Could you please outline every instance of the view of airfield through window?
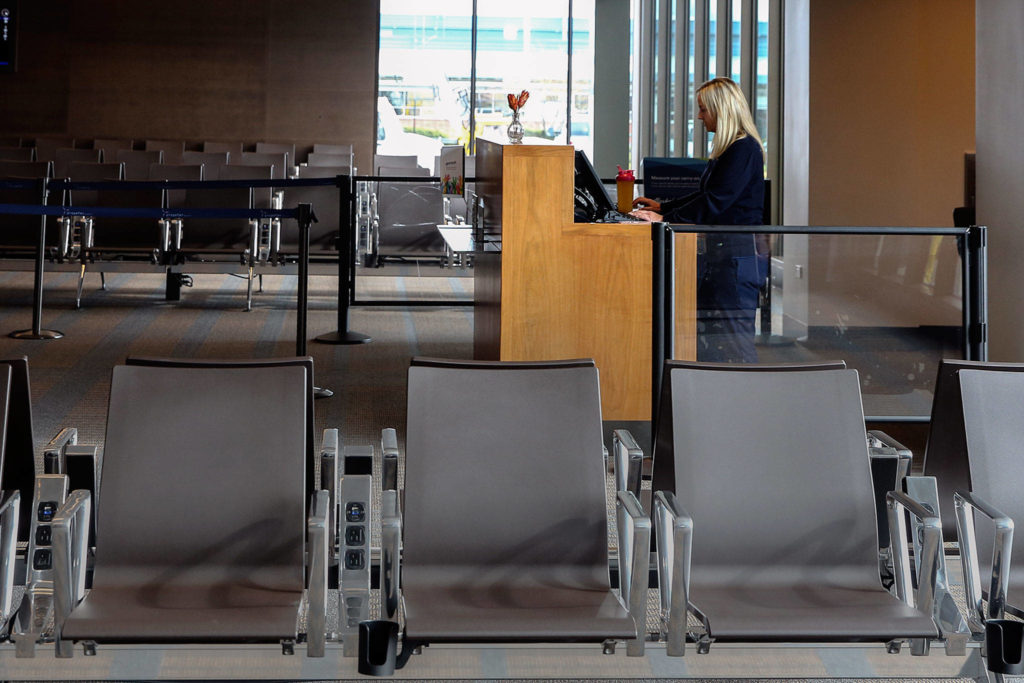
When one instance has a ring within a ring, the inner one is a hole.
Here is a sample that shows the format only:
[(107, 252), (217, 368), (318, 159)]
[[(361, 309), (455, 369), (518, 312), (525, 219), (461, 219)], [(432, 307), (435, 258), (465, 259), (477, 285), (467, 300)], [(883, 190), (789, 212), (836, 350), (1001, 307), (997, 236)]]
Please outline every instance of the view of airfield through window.
[(594, 57), (593, 26), (595, 0), (521, 0), (513, 4), (496, 0), (477, 0), (475, 21), (476, 43), (474, 80), (474, 21), (472, 0), (382, 0), (379, 56), (377, 153), (382, 154), (415, 154), (421, 161), (437, 154), (442, 145), (463, 144), (472, 153), (475, 137), (504, 141), (512, 115), (507, 99), (508, 93), (530, 92), (529, 99), (521, 112), (525, 143), (550, 142), (565, 144), (568, 137), (577, 148), (592, 153)]

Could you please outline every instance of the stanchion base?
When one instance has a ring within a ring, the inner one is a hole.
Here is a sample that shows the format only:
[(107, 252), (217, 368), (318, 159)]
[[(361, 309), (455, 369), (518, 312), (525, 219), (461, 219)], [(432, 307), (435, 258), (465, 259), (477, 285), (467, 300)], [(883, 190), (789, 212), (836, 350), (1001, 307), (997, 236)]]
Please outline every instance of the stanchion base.
[(333, 397), (334, 393), (331, 389), (323, 388), (314, 386), (313, 389), (314, 398), (316, 399)]
[(30, 329), (11, 332), (8, 336), (15, 339), (38, 340), (48, 340), (59, 339), (65, 336), (60, 331), (42, 329), (37, 333)]
[(349, 331), (335, 331), (315, 337), (313, 341), (329, 344), (354, 344), (367, 343), (373, 340), (371, 337), (357, 332)]

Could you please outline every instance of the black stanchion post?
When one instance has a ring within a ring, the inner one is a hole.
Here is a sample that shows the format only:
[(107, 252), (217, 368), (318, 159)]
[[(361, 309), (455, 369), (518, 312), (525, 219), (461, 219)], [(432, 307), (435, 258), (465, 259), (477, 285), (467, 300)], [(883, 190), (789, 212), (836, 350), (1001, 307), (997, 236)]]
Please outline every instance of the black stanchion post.
[(665, 289), (665, 259), (667, 223), (652, 223), (652, 232), (652, 389), (651, 412), (651, 429), (652, 439), (656, 439), (657, 419), (665, 357), (666, 324)]
[[(299, 243), (300, 251), (298, 267), (298, 285), (296, 349), (296, 356), (307, 356), (307, 333), (308, 287), (309, 243), (310, 224), (315, 220), (311, 205), (307, 203), (297, 205), (297, 219), (299, 230)], [(314, 386), (313, 390), (315, 398), (324, 398), (333, 396), (333, 391), (325, 388)]]
[(965, 309), (969, 317), (965, 320), (967, 339), (967, 359), (983, 361), (988, 360), (987, 325), (987, 226), (972, 226), (966, 236), (965, 268), (964, 279), (969, 281), (968, 300), (965, 300)]
[[(44, 278), (44, 261), (46, 245), (46, 221), (47, 217), (45, 213), (40, 215), (39, 242), (36, 255), (33, 298), (32, 329), (11, 332), (8, 336), (18, 339), (45, 340), (58, 339), (64, 337), (63, 333), (55, 330), (45, 330), (41, 328)], [(49, 190), (47, 186), (48, 180), (44, 178), (40, 180), (41, 207), (46, 207)]]
[(340, 196), (338, 253), (338, 303), (337, 330), (316, 337), (315, 341), (332, 344), (356, 344), (371, 342), (371, 336), (348, 330), (349, 320), (349, 309), (354, 297), (355, 220), (356, 210), (355, 202), (356, 198), (354, 175), (337, 176), (336, 182)]

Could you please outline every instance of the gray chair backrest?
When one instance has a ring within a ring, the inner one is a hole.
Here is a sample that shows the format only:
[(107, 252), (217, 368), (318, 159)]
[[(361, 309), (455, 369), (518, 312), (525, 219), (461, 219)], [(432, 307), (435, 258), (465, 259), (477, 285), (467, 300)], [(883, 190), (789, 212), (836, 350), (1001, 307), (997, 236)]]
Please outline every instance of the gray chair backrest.
[(694, 521), (693, 556), (695, 571), (712, 577), (772, 575), (786, 581), (827, 569), (843, 569), (848, 580), (868, 586), (879, 586), (875, 508), (858, 377), (855, 370), (739, 372), (678, 368), (669, 372), (673, 403), (676, 496)]
[(353, 153), (353, 146), (350, 144), (335, 144), (315, 143), (311, 152), (321, 154), (350, 155)]
[[(1024, 522), (1024, 456), (1021, 449), (1024, 436), (1024, 374), (1018, 371), (998, 371), (983, 369), (963, 369), (958, 372), (963, 414), (964, 431), (970, 460), (970, 489), (994, 505), (1020, 525)], [(1011, 571), (1018, 577), (1024, 574), (1024, 543), (1014, 542), (1011, 553)], [(982, 533), (981, 528), (991, 529), (990, 525), (979, 524), (978, 540), (981, 560), (986, 566), (991, 559), (990, 531)], [(1020, 591), (1023, 587), (1014, 581), (1013, 590)]]
[(8, 369), (11, 377), (9, 399), (5, 410), (0, 408), (0, 423), (5, 415), (7, 420), (6, 428), (0, 428), (0, 450), (2, 454), (2, 473), (0, 477), (0, 486), (4, 490), (20, 490), (21, 498), (18, 537), (21, 541), (28, 541), (32, 517), (32, 503), (34, 491), (35, 471), (34, 441), (28, 359), (23, 356), (18, 358), (0, 359), (0, 370)]
[(352, 154), (330, 154), (319, 152), (311, 152), (307, 158), (307, 166), (352, 166)]
[[(215, 218), (193, 217), (184, 220), (182, 247), (184, 251), (200, 252), (206, 249), (226, 249), (241, 252), (249, 246), (250, 232), (248, 218)], [(253, 188), (245, 187), (223, 187), (207, 189), (187, 189), (182, 204), (183, 208), (198, 209), (220, 208), (225, 209), (249, 209), (253, 207)]]
[(149, 172), (149, 180), (167, 180), (198, 181), (204, 179), (204, 166), (201, 164), (151, 164)]
[[(147, 253), (161, 245), (161, 234), (157, 218), (109, 216), (97, 218), (94, 224), (94, 249), (115, 252), (121, 250), (142, 251)], [(134, 208), (161, 209), (165, 204), (165, 193), (158, 189), (119, 189), (95, 191), (95, 199), (85, 198), (76, 190), (72, 195), (73, 201), (88, 205), (115, 208)]]
[(149, 168), (153, 163), (164, 163), (165, 157), (164, 152), (158, 149), (152, 150), (122, 150), (116, 151), (116, 161), (125, 164), (125, 180), (148, 180)]
[[(293, 208), (302, 203), (311, 203), (318, 221), (311, 225), (309, 241), (311, 250), (337, 252), (336, 240), (338, 236), (340, 210), (339, 201), (339, 189), (333, 186), (324, 186), (320, 187), (290, 187), (285, 189), (283, 204), (285, 208)], [(299, 245), (298, 224), (297, 219), (282, 219), (281, 232), (281, 250), (287, 253), (298, 253)]]
[[(40, 217), (35, 215), (0, 214), (0, 244), (9, 247), (14, 247), (25, 253), (35, 254), (39, 241)], [(0, 188), (0, 204), (22, 204), (43, 205), (43, 193), (40, 186), (22, 188)], [(56, 230), (52, 229), (53, 218), (46, 219), (48, 229), (46, 233), (47, 246), (54, 246), (57, 242)], [(51, 205), (59, 205), (64, 193), (51, 191), (46, 202)], [(0, 162), (4, 165), (9, 166), (16, 164), (35, 167), (40, 163), (52, 168), (52, 162)], [(34, 172), (30, 177), (6, 176), (0, 174), (0, 178), (11, 180), (40, 180)]]
[(240, 156), (243, 150), (243, 142), (225, 142), (207, 141), (203, 143), (202, 151), (207, 152), (227, 152), (232, 157)]
[(26, 162), (33, 161), (35, 152), (34, 148), (28, 147), (9, 147), (5, 146), (0, 148), (0, 160), (5, 161), (21, 161)]
[(32, 146), (35, 148), (35, 159), (39, 161), (55, 161), (56, 155), (56, 150), (62, 148), (75, 148), (75, 138), (67, 136), (56, 136), (54, 137), (40, 137), (35, 139)]
[(96, 149), (76, 149), (62, 148), (55, 151), (54, 169), (55, 177), (62, 178), (68, 177), (67, 173), (69, 164), (73, 162), (84, 162), (99, 163), (101, 160), (101, 151)]
[(269, 166), (273, 167), (272, 176), (275, 179), (285, 179), (288, 173), (290, 156), (286, 153), (274, 153), (242, 152), (239, 159), (232, 159), (230, 163), (237, 166), (253, 166), (262, 167)]
[(334, 177), (340, 175), (349, 175), (352, 170), (350, 166), (299, 166), (298, 178), (317, 178)]
[(712, 363), (676, 360), (667, 360), (664, 368), (661, 392), (657, 409), (657, 421), (655, 426), (652, 471), (652, 491), (675, 491), (676, 480), (674, 450), (675, 446), (673, 413), (675, 409), (670, 378), (672, 372), (678, 369), (718, 371), (751, 372), (795, 372), (821, 370), (842, 370), (846, 368), (845, 361), (825, 361), (817, 363), (749, 364)]
[(144, 357), (128, 357), (124, 364), (131, 366), (165, 367), (218, 368), (300, 367), (305, 371), (307, 377), (308, 393), (306, 403), (306, 500), (307, 506), (315, 490), (319, 488), (314, 481), (316, 458), (314, 438), (314, 362), (312, 357), (291, 357), (256, 359), (199, 359)]
[(953, 505), (953, 493), (957, 490), (971, 490), (972, 483), (964, 421), (964, 405), (959, 374), (961, 370), (972, 370), (1002, 372), (1024, 372), (1024, 363), (997, 363), (951, 359), (943, 359), (940, 364), (935, 384), (928, 438), (923, 463), (923, 474), (936, 477), (938, 488), (944, 540), (951, 543), (957, 540), (955, 509)]
[(406, 437), (403, 570), (406, 581), (415, 581), (425, 573), (440, 570), (452, 578), (492, 578), (499, 583), (510, 574), (558, 580), (574, 585), (607, 590), (607, 515), (598, 375), (592, 361), (537, 363), (508, 363), (414, 359), (408, 375), (408, 416)]
[(124, 163), (75, 162), (70, 162), (67, 168), (66, 177), (74, 181), (90, 182), (94, 181), (98, 182), (107, 180), (118, 181), (124, 179)]
[(8, 427), (9, 409), (11, 386), (11, 377), (12, 371), (10, 367), (0, 361), (0, 471), (2, 471), (3, 462), (5, 455), (5, 446)]
[[(392, 182), (380, 181), (377, 189), (379, 225), (378, 249), (381, 254), (440, 255), (443, 251), (444, 243), (436, 227), (443, 222), (443, 203), (440, 184), (425, 182), (421, 184), (405, 182)], [(417, 171), (409, 175), (426, 175), (426, 169), (404, 169), (382, 168), (381, 171)]]
[(18, 161), (0, 160), (0, 178), (48, 178), (53, 176), (53, 162), (47, 161)]
[[(220, 168), (218, 180), (270, 180), (280, 178), (275, 167), (270, 165), (265, 166), (257, 165), (228, 164)], [(262, 188), (253, 188), (253, 194), (252, 207), (257, 208), (271, 208), (272, 188), (260, 187)]]
[(277, 143), (257, 142), (255, 148), (256, 153), (268, 153), (273, 154), (286, 153), (289, 161), (294, 165), (296, 157), (296, 148), (295, 144), (285, 143)]
[(145, 140), (145, 150), (150, 151), (159, 150), (163, 152), (163, 163), (176, 164), (181, 163), (181, 159), (185, 146), (184, 141), (166, 140)]
[(230, 155), (228, 152), (209, 152), (185, 151), (182, 156), (182, 164), (195, 165), (202, 164), (204, 167), (204, 178), (208, 180), (216, 180), (220, 178), (220, 169), (229, 163)]
[(382, 167), (395, 167), (418, 168), (416, 155), (379, 155), (375, 154), (373, 163), (376, 175), (381, 175), (379, 169)]
[(102, 154), (102, 160), (105, 162), (113, 162), (116, 158), (116, 151), (122, 149), (133, 149), (133, 141), (129, 139), (104, 139), (98, 138), (93, 140), (93, 148), (101, 150)]
[(97, 550), (94, 586), (163, 583), (176, 576), (180, 581), (192, 571), (202, 583), (236, 582), (258, 569), (260, 580), (302, 589), (304, 516), (303, 466), (306, 443), (306, 397), (309, 391), (306, 371), (302, 367), (204, 368), (117, 366), (113, 370), (105, 441), (97, 535), (104, 540)]

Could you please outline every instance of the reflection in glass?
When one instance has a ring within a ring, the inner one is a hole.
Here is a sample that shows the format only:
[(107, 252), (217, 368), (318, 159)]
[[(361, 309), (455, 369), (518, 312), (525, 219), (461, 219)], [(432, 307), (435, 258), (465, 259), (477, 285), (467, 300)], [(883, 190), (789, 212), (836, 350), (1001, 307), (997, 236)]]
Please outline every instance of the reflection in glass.
[(860, 375), (866, 415), (920, 416), (929, 414), (932, 387), (941, 358), (963, 358), (961, 264), (955, 237), (924, 235), (785, 235), (784, 248), (769, 257), (749, 248), (752, 236), (730, 234), (726, 244), (720, 234), (708, 233), (697, 237), (697, 360), (773, 363), (843, 360)]

